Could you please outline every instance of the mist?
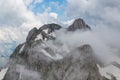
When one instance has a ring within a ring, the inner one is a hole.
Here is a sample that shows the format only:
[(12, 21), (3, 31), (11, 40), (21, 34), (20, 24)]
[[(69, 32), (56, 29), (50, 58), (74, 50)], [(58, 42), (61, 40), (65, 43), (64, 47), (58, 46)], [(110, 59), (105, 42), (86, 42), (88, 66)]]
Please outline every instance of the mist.
[[(94, 56), (99, 60), (106, 65), (107, 65), (113, 62), (116, 62), (120, 64), (120, 41), (119, 43), (120, 37), (119, 38), (120, 32), (114, 29), (106, 27), (96, 27), (92, 28), (92, 31), (84, 31), (78, 30), (74, 32), (69, 32), (65, 30), (67, 29), (63, 28), (61, 30), (55, 31), (56, 36), (56, 40), (55, 41), (49, 40), (43, 43), (43, 45), (39, 45), (37, 46), (33, 49), (30, 50), (37, 52), (35, 53), (39, 53), (37, 54), (38, 56), (40, 52), (42, 52), (41, 50), (45, 48), (46, 46), (51, 48), (53, 51), (54, 52), (49, 54), (51, 54), (58, 53), (64, 57), (67, 56), (68, 53), (76, 48), (81, 46), (85, 44), (89, 44), (92, 48), (94, 52)], [(55, 42), (62, 44), (63, 45), (55, 45)], [(34, 57), (36, 56), (35, 54)]]
[(42, 80), (40, 79), (41, 77), (40, 73), (39, 73), (36, 71), (29, 70), (23, 65), (16, 65), (16, 70), (20, 75), (19, 74), (19, 79), (29, 80), (27, 79), (32, 80)]
[(66, 31), (62, 29), (62, 30), (56, 32), (57, 39), (56, 37), (56, 39), (61, 42), (68, 47), (65, 49), (69, 49), (70, 50), (81, 46), (85, 44), (89, 44), (93, 49), (94, 50), (94, 54), (96, 57), (97, 58), (102, 62), (105, 64), (109, 64), (113, 62), (115, 62), (120, 63), (120, 57), (119, 59), (120, 53), (120, 41), (119, 43), (120, 37), (119, 38), (120, 33), (120, 32), (119, 32), (116, 30), (111, 28), (103, 27), (96, 27), (95, 29), (94, 27), (92, 31), (82, 31), (78, 30), (74, 32), (66, 32)]

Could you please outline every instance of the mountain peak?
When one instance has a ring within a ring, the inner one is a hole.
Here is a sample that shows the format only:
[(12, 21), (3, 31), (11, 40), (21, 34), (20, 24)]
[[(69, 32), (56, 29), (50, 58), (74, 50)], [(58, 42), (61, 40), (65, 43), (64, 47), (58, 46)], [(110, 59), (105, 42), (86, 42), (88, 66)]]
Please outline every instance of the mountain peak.
[[(77, 47), (70, 45), (65, 41), (65, 43), (64, 44), (63, 37), (54, 34), (58, 32), (54, 32), (59, 29), (62, 28), (60, 25), (52, 23), (53, 24), (46, 24), (40, 27), (39, 29), (35, 28), (31, 29), (26, 39), (26, 42), (22, 43), (23, 44), (18, 45), (11, 56), (10, 55), (10, 59), (8, 63), (8, 69), (3, 80), (116, 80), (114, 76), (115, 75), (109, 75), (113, 78), (109, 79), (108, 79), (101, 74), (99, 70), (102, 70), (102, 68), (98, 66), (99, 64), (99, 62), (94, 55), (94, 50), (91, 45), (87, 44), (82, 44), (84, 45), (79, 44)], [(83, 21), (85, 20), (78, 18), (80, 19), (76, 19), (72, 25), (68, 28), (68, 31), (83, 30), (91, 30), (91, 28)], [(114, 63), (115, 66), (119, 66), (118, 64)], [(63, 36), (66, 35), (66, 31), (63, 35), (62, 33)], [(63, 39), (58, 39), (56, 38), (60, 37)], [(71, 42), (73, 42), (72, 39)]]
[(76, 19), (73, 23), (73, 24), (68, 27), (68, 31), (74, 31), (78, 29), (83, 30), (91, 30), (91, 28), (87, 25), (83, 19), (80, 18)]
[(58, 29), (62, 28), (60, 25), (53, 23), (49, 24), (46, 24), (42, 26), (38, 29), (35, 27), (33, 29), (32, 28), (28, 34), (27, 39), (26, 37), (26, 42), (29, 43), (33, 42), (37, 40), (37, 41), (40, 40), (53, 39), (55, 38), (54, 31), (56, 30), (60, 30)]

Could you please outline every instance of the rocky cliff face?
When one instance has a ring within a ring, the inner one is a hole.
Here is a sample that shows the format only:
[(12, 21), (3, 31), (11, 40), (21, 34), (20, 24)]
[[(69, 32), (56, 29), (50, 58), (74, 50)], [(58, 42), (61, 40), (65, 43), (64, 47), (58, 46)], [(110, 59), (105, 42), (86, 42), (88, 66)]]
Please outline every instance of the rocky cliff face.
[[(97, 64), (98, 64), (93, 54), (94, 52), (92, 48), (89, 44), (80, 45), (79, 47), (71, 49), (68, 52), (61, 49), (65, 45), (59, 41), (56, 40), (55, 33), (53, 33), (57, 30), (61, 29), (62, 27), (56, 24), (46, 24), (48, 25), (44, 25), (38, 29), (37, 28), (33, 28), (29, 33), (26, 39), (26, 42), (22, 44), (18, 45), (18, 46), (10, 57), (9, 66), (9, 68), (4, 78), (4, 80), (110, 80), (101, 75), (98, 68)], [(81, 30), (91, 30), (91, 28), (81, 19), (77, 19), (68, 29), (68, 31), (74, 31), (78, 29)], [(115, 78), (111, 78), (111, 80), (116, 80)], [(51, 41), (52, 45), (48, 42), (49, 41)]]
[(79, 29), (82, 30), (91, 30), (90, 26), (85, 23), (83, 19), (79, 18), (80, 19), (76, 19), (73, 23), (73, 24), (68, 27), (68, 31), (74, 31)]

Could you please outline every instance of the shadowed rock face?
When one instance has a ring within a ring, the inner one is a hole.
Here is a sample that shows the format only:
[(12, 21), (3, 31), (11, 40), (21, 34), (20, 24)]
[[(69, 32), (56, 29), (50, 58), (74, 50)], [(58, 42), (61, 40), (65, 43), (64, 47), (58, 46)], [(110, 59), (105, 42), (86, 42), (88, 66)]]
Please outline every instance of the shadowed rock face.
[[(56, 24), (47, 24), (49, 25), (44, 25), (38, 29), (37, 28), (33, 28), (29, 33), (28, 35), (25, 43), (18, 45), (18, 46), (10, 57), (9, 66), (9, 68), (5, 76), (4, 80), (110, 80), (106, 78), (101, 76), (98, 69), (96, 60), (93, 54), (94, 54), (94, 52), (91, 46), (88, 44), (83, 45), (76, 48), (74, 48), (67, 53), (68, 52), (64, 52), (64, 53), (57, 50), (60, 49), (62, 47), (63, 43), (59, 42), (55, 42), (57, 41), (52, 37), (55, 37), (51, 34), (54, 33), (55, 30), (58, 30), (62, 27)], [(81, 30), (83, 29), (88, 30), (86, 29), (90, 30), (91, 28), (87, 26), (84, 25), (86, 25), (83, 20), (79, 19), (77, 19), (70, 27), (70, 29), (68, 28), (69, 31), (76, 31), (74, 30), (79, 29)], [(46, 38), (47, 40), (51, 39), (52, 41), (52, 46), (53, 44), (56, 48), (50, 47), (48, 43), (47, 45)], [(63, 54), (67, 54), (65, 56), (61, 55)], [(114, 80), (116, 79), (111, 79)]]
[(91, 28), (83, 21), (85, 20), (78, 18), (80, 19), (76, 19), (73, 24), (68, 27), (68, 31), (71, 31), (80, 30), (78, 29), (83, 30), (91, 30)]

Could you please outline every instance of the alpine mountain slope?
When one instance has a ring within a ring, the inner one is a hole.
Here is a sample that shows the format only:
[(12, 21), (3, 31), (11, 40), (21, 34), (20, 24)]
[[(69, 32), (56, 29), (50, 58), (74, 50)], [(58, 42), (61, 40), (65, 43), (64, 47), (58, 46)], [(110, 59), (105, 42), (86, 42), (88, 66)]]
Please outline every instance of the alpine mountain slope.
[(63, 43), (63, 41), (56, 39), (60, 37), (56, 35), (58, 33), (56, 32), (63, 31), (65, 36), (65, 34), (74, 34), (74, 32), (79, 31), (83, 32), (86, 31), (92, 31), (91, 27), (86, 24), (83, 19), (79, 18), (74, 21), (72, 25), (70, 25), (67, 29), (57, 24), (51, 23), (53, 24), (46, 24), (40, 27), (39, 29), (35, 28), (34, 28), (29, 32), (25, 42), (17, 46), (15, 50), (10, 57), (8, 64), (8, 69), (3, 80), (117, 80), (116, 76), (113, 74), (106, 72), (106, 75), (110, 76), (109, 77), (105, 76), (105, 75), (101, 74), (101, 70), (104, 71), (104, 66), (99, 66), (102, 64), (94, 55), (94, 50), (93, 50), (91, 45), (89, 44), (83, 44), (76, 47), (71, 46)]

